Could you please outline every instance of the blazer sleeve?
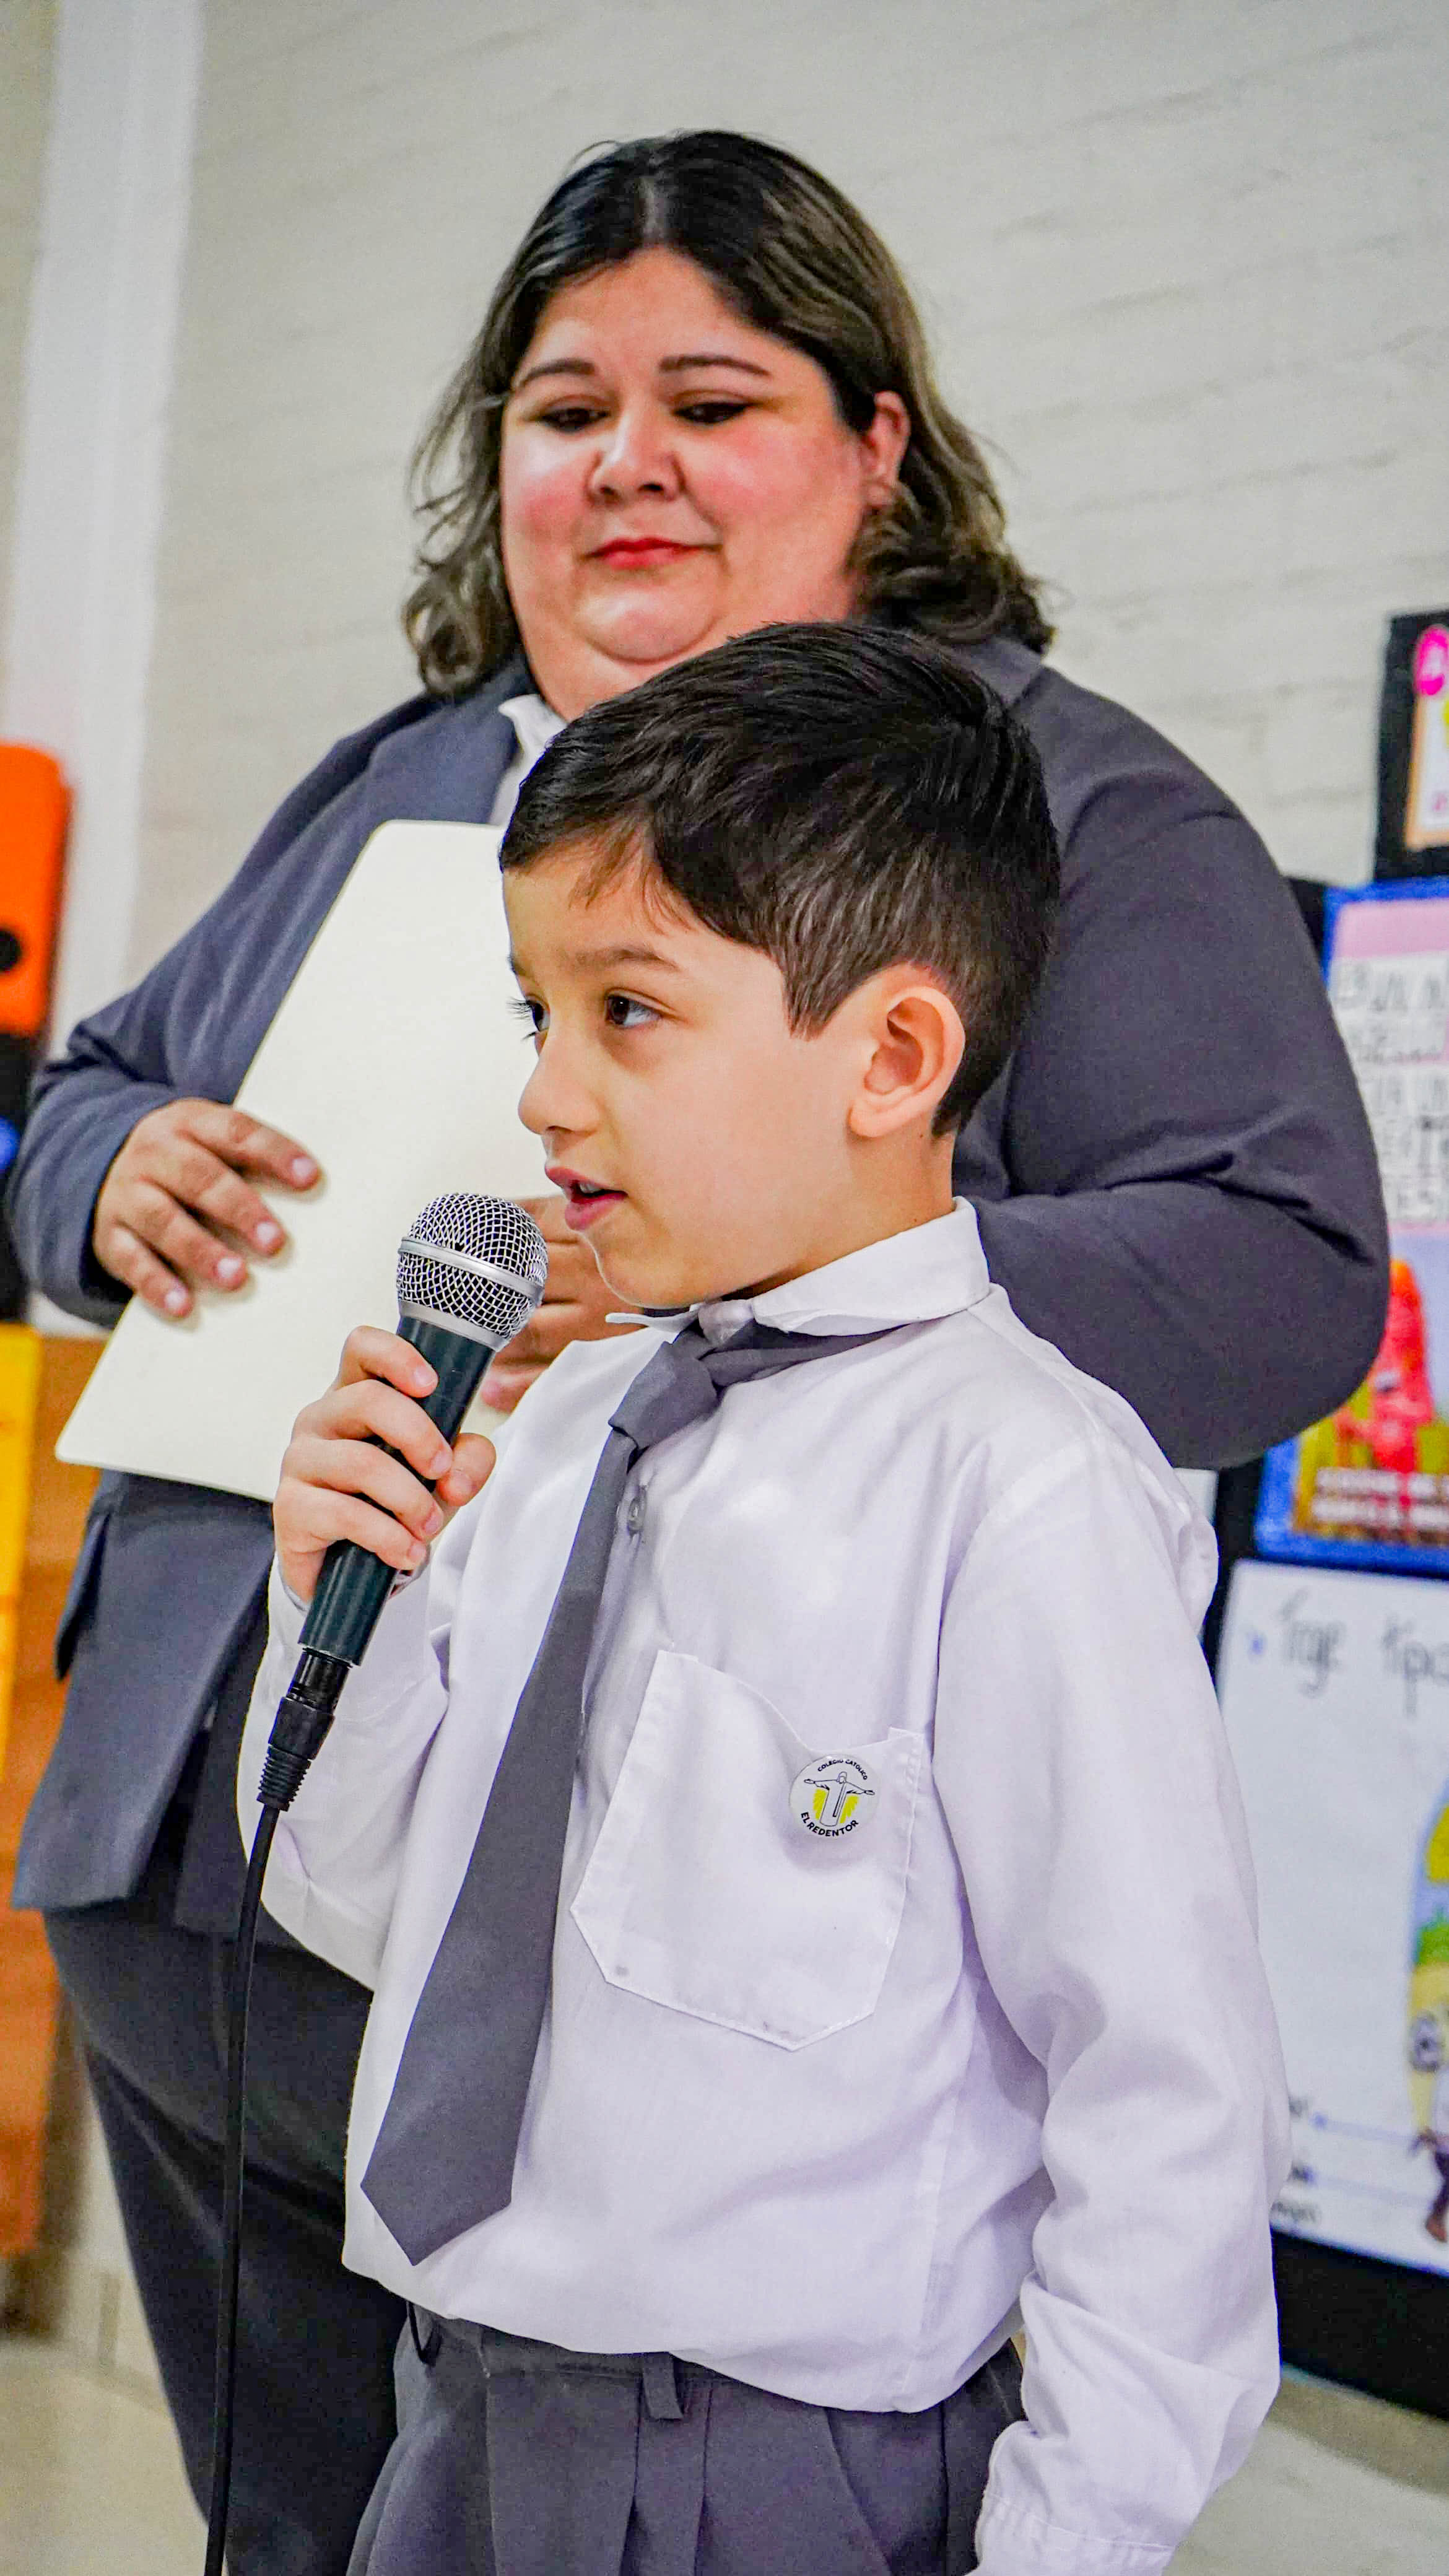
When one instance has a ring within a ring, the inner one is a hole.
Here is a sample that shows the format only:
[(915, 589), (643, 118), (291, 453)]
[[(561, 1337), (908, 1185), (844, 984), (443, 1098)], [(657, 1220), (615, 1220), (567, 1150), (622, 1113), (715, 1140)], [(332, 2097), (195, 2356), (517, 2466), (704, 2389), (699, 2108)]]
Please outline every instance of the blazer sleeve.
[(95, 1204), (106, 1173), (131, 1131), (147, 1114), (175, 1097), (198, 1096), (229, 1102), (356, 848), (355, 809), (371, 752), (384, 735), (413, 718), (427, 702), (415, 700), (338, 744), (282, 804), (221, 896), (136, 987), (78, 1024), (61, 1056), (44, 1066), (36, 1079), (7, 1197), (8, 1218), (26, 1277), (61, 1308), (105, 1328), (114, 1322), (130, 1295), (95, 1259), (90, 1245)]
[(978, 1196), (968, 1128), (957, 1183), (977, 1201), (987, 1261), (1024, 1322), (1129, 1400), (1177, 1465), (1221, 1467), (1253, 1456), (1331, 1410), (1368, 1373), (1382, 1330), (1388, 1283), (1387, 1233), (1376, 1161), (1360, 1097), (1292, 897), (1251, 826), (1166, 744), (1158, 774), (1124, 765), (1082, 804), (1063, 837), (1063, 903), (1057, 949), (1015, 1058), (984, 1112), (996, 1129), (997, 1172)]

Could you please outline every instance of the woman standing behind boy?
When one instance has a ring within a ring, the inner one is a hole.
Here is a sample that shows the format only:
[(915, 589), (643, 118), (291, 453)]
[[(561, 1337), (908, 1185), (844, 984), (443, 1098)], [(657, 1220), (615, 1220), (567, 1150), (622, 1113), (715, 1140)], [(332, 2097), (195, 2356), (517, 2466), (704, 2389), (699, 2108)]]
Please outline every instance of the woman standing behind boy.
[[(33, 1281), (72, 1312), (109, 1324), (130, 1292), (181, 1316), (201, 1283), (232, 1289), (281, 1239), (253, 1181), (308, 1186), (306, 1146), (233, 1116), (229, 1103), (319, 923), (372, 829), (393, 817), (504, 821), (524, 765), (562, 721), (731, 636), (789, 619), (875, 619), (943, 637), (1016, 708), (1039, 747), (1065, 862), (1059, 946), (1014, 1058), (960, 1138), (955, 1183), (979, 1208), (985, 1253), (1024, 1320), (1129, 1399), (1178, 1464), (1239, 1459), (1328, 1409), (1359, 1380), (1378, 1343), (1387, 1271), (1378, 1184), (1355, 1090), (1287, 894), (1253, 832), (1215, 787), (1145, 725), (1043, 667), (1051, 630), (1013, 553), (980, 450), (937, 393), (920, 325), (898, 269), (853, 205), (786, 152), (710, 132), (624, 144), (571, 173), (528, 229), (423, 449), (429, 534), (408, 620), (426, 693), (339, 745), (283, 806), (220, 901), (133, 993), (89, 1020), (40, 1083), (13, 1186), (13, 1226)], [(106, 1477), (58, 1645), (72, 1676), (64, 1732), (28, 1823), (16, 1896), (42, 1907), (86, 2047), (149, 2321), (194, 2488), (205, 2483), (222, 2107), (214, 2015), (241, 1876), (230, 1788), (255, 1663), (271, 1532), (261, 1507), (218, 1492)], [(395, 2302), (339, 2269), (342, 2135), (366, 1996), (278, 1935), (260, 1962), (252, 2033), (256, 2124), (232, 2562), (238, 2575), (336, 2576), (390, 2433)], [(575, 1336), (600, 1332), (607, 1299), (553, 1210), (550, 1300), (491, 1390), (506, 1403)]]

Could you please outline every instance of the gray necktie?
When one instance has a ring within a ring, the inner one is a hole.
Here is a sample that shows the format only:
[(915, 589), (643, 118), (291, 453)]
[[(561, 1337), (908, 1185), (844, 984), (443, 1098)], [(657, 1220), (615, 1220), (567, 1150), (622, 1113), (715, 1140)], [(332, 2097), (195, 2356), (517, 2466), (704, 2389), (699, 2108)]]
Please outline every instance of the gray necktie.
[(411, 2262), (417, 2262), (508, 2204), (523, 2113), (549, 1990), (561, 1870), (580, 1738), (586, 1667), (626, 1483), (641, 1453), (713, 1412), (728, 1386), (859, 1346), (880, 1336), (796, 1336), (754, 1322), (730, 1343), (713, 1347), (695, 1322), (659, 1350), (632, 1383), (614, 1413), (540, 1647), (518, 1704), (464, 1878), (416, 2007), (380, 2130), (363, 2179), (363, 2191)]

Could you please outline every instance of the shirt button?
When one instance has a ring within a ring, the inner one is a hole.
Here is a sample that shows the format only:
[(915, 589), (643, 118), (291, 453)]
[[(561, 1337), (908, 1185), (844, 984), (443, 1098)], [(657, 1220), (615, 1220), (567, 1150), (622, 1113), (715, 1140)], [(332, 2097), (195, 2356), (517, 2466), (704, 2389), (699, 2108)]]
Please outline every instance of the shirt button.
[(638, 1487), (632, 1495), (629, 1502), (626, 1518), (626, 1527), (630, 1536), (637, 1538), (642, 1532), (646, 1515), (646, 1497), (643, 1489)]

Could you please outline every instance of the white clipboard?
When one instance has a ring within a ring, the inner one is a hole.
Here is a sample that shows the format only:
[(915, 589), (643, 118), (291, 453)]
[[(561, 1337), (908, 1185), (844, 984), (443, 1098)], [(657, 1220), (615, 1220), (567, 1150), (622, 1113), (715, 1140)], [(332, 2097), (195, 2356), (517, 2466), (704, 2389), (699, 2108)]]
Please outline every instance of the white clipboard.
[(238, 1106), (297, 1137), (319, 1161), (324, 1178), (306, 1196), (264, 1191), (291, 1240), (276, 1260), (251, 1259), (248, 1285), (231, 1293), (201, 1291), (189, 1318), (168, 1322), (135, 1298), (126, 1308), (55, 1448), (61, 1460), (199, 1484), (271, 1501), (295, 1414), (331, 1384), (344, 1336), (356, 1324), (396, 1325), (395, 1272), (398, 1239), (433, 1195), (467, 1188), (518, 1198), (545, 1191), (542, 1145), (517, 1120), (517, 1102), (533, 1061), (527, 1026), (516, 1014), (497, 852), (501, 834), (491, 826), (392, 821), (370, 838), (331, 908), (238, 1092)]

